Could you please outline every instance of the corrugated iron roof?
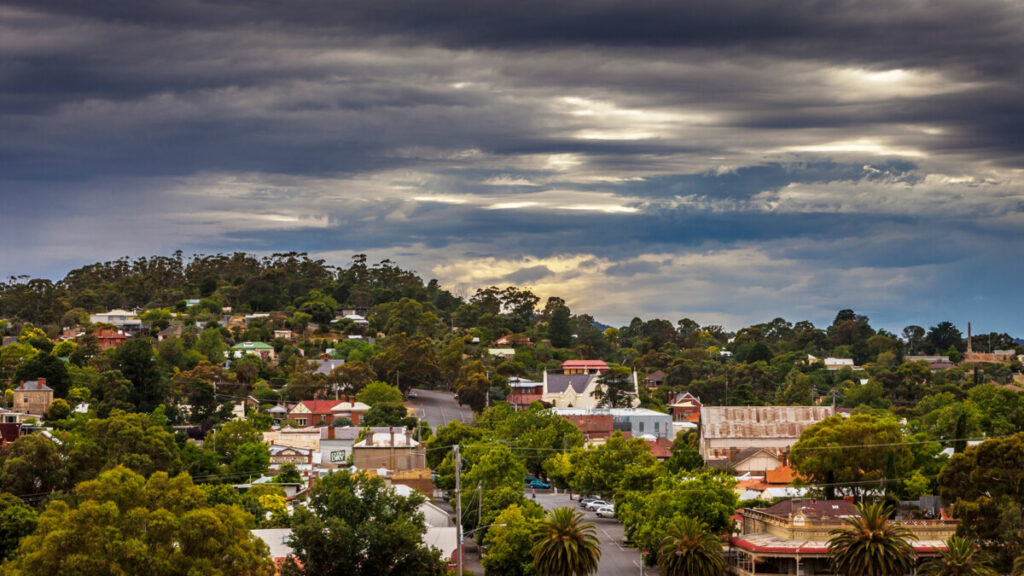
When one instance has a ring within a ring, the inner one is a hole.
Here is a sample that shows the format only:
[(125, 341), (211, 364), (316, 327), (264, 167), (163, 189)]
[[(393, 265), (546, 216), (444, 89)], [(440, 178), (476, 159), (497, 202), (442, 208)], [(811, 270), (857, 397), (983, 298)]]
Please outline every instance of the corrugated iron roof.
[(701, 410), (701, 437), (712, 439), (719, 438), (798, 438), (805, 429), (814, 424), (834, 415), (834, 409), (830, 406), (776, 406), (754, 407), (724, 406), (703, 406)]

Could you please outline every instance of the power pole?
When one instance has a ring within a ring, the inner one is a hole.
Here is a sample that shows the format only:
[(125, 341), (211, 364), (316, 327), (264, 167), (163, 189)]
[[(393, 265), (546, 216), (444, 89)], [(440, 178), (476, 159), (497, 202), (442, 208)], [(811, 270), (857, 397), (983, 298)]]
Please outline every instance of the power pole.
[(477, 527), (479, 528), (482, 523), (482, 481), (478, 481), (478, 520)]
[(463, 572), (463, 555), (464, 551), (462, 525), (461, 486), (461, 456), (458, 443), (453, 448), (455, 459), (455, 493), (456, 505), (457, 527), (457, 552), (456, 570), (457, 576), (462, 576)]

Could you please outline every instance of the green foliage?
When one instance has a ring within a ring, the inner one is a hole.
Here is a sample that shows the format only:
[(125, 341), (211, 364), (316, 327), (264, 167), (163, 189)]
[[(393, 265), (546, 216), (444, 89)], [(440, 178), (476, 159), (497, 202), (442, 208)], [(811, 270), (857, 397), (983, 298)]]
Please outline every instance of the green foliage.
[(21, 364), (14, 375), (16, 381), (38, 380), (40, 378), (45, 378), (47, 386), (53, 389), (55, 397), (62, 398), (66, 396), (71, 383), (67, 368), (64, 362), (57, 357), (45, 352), (41, 352), (30, 357)]
[(616, 507), (617, 516), (624, 526), (628, 537), (645, 550), (656, 551), (660, 548), (660, 542), (673, 523), (684, 517), (696, 519), (712, 533), (718, 535), (729, 533), (732, 527), (731, 515), (735, 512), (738, 502), (734, 489), (735, 481), (732, 477), (709, 471), (675, 477), (658, 477), (653, 482), (653, 489), (649, 491), (627, 491), (619, 496)]
[(46, 420), (51, 421), (63, 420), (71, 415), (71, 408), (67, 401), (62, 398), (57, 398), (53, 400), (46, 413)]
[(554, 508), (536, 525), (531, 551), (534, 567), (539, 576), (588, 576), (596, 572), (601, 555), (601, 546), (596, 534), (596, 526), (591, 522), (583, 522), (583, 513), (569, 508)]
[(401, 404), (403, 400), (402, 392), (396, 387), (383, 382), (370, 382), (363, 390), (356, 395), (357, 400), (373, 407), (382, 404)]
[(286, 463), (281, 466), (278, 474), (272, 479), (276, 483), (302, 483), (302, 478), (295, 464)]
[(293, 533), (290, 543), (302, 568), (291, 562), (286, 563), (283, 572), (286, 576), (371, 575), (391, 575), (420, 574), (425, 576), (446, 574), (445, 562), (441, 560), (437, 551), (424, 546), (420, 541), (426, 529), (423, 516), (418, 510), (425, 497), (415, 492), (407, 498), (397, 495), (378, 478), (341, 471), (320, 478), (312, 488), (307, 506), (297, 508), (292, 519)]
[(710, 531), (695, 518), (685, 516), (672, 520), (664, 531), (657, 554), (657, 562), (663, 576), (719, 576), (725, 573), (726, 563), (720, 536)]
[(46, 494), (63, 488), (67, 479), (67, 473), (58, 447), (52, 440), (38, 434), (21, 437), (11, 444), (0, 468), (0, 490), (20, 495), (35, 495)]
[(34, 531), (38, 522), (38, 517), (35, 511), (19, 498), (9, 493), (0, 493), (0, 562), (11, 557), (12, 553), (16, 550), (21, 539)]
[(914, 566), (914, 553), (911, 541), (914, 537), (910, 530), (889, 520), (892, 510), (881, 502), (856, 505), (859, 516), (845, 519), (843, 527), (831, 531), (828, 546), (829, 559), (833, 571), (843, 576), (888, 576), (908, 574)]
[[(855, 496), (865, 490), (865, 481), (900, 478), (906, 475), (913, 463), (912, 449), (905, 445), (900, 423), (892, 416), (879, 417), (866, 414), (859, 414), (846, 418), (835, 416), (822, 421), (805, 430), (793, 448), (791, 455), (791, 465), (797, 473), (811, 483), (825, 485), (826, 499), (833, 499), (836, 485), (844, 485)], [(886, 490), (895, 488), (891, 482), (886, 484)]]
[(569, 480), (570, 486), (574, 492), (585, 494), (597, 494), (609, 499), (615, 494), (625, 470), (636, 467), (642, 468), (654, 465), (655, 461), (646, 442), (638, 438), (625, 439), (617, 430), (604, 444), (576, 452), (572, 454), (573, 473)]
[(187, 474), (172, 478), (160, 471), (147, 480), (122, 466), (78, 486), (70, 503), (60, 500), (50, 503), (41, 515), (35, 532), (22, 540), (14, 560), (4, 564), (4, 573), (15, 576), (38, 574), (150, 574), (155, 576), (199, 573), (220, 576), (244, 574), (269, 576), (273, 571), (266, 546), (250, 533), (251, 517), (237, 507), (221, 504), (207, 507), (203, 491), (194, 486)]
[(530, 553), (533, 543), (533, 534), (538, 516), (533, 516), (516, 504), (512, 504), (495, 517), (492, 528), (487, 532), (486, 537), (477, 539), (483, 541), (487, 547), (487, 555), (481, 560), (486, 574), (498, 576), (534, 576), (536, 572), (533, 567), (532, 558)]
[(632, 377), (632, 371), (628, 368), (616, 366), (598, 377), (598, 386), (593, 393), (599, 407), (616, 408), (625, 408), (632, 407), (637, 394), (636, 387)]
[(946, 543), (946, 549), (939, 549), (939, 556), (924, 563), (918, 573), (922, 576), (997, 576), (997, 572), (992, 567), (988, 555), (983, 551), (979, 549), (977, 541), (971, 538), (967, 538), (954, 535)]

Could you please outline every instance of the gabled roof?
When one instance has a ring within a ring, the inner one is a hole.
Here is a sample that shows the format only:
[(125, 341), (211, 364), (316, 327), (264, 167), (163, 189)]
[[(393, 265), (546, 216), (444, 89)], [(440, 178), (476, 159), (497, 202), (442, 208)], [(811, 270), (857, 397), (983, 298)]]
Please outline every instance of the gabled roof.
[(794, 481), (795, 477), (794, 473), (791, 467), (787, 466), (782, 466), (776, 469), (766, 471), (765, 481), (769, 484), (774, 485), (789, 485)]
[[(299, 402), (299, 405), (304, 405), (312, 414), (324, 414), (331, 413), (332, 409), (341, 402), (338, 400), (304, 400)], [(296, 410), (293, 408), (292, 413)]]
[(576, 374), (572, 375), (560, 374), (552, 374), (548, 373), (546, 379), (546, 388), (545, 393), (552, 394), (559, 394), (565, 391), (570, 387), (578, 394), (582, 394), (586, 391), (593, 381), (601, 376), (597, 374)]
[(327, 360), (322, 360), (318, 361), (318, 365), (314, 373), (323, 374), (329, 374), (336, 368), (344, 364), (346, 360), (340, 359), (329, 359)]
[(37, 380), (25, 381), (13, 390), (17, 392), (40, 391), (54, 391), (45, 384), (45, 380), (41, 382)]
[(859, 515), (853, 504), (845, 500), (790, 500), (778, 503), (764, 510), (765, 513), (784, 518), (800, 513), (809, 518), (818, 519), (840, 519)]

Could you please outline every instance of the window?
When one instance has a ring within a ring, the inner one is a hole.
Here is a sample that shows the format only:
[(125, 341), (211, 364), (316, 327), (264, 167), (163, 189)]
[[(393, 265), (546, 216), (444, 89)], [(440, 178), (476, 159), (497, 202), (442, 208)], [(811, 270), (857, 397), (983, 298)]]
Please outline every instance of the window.
[(639, 421), (639, 433), (642, 434), (644, 433), (644, 423), (643, 421)]
[(304, 418), (296, 418), (296, 423), (300, 426), (306, 426), (306, 424), (307, 420)]
[(654, 424), (655, 435), (661, 434), (660, 433), (660, 422), (657, 422), (657, 420)]

